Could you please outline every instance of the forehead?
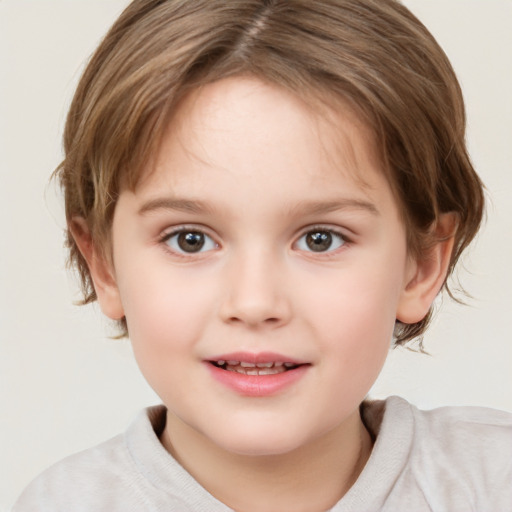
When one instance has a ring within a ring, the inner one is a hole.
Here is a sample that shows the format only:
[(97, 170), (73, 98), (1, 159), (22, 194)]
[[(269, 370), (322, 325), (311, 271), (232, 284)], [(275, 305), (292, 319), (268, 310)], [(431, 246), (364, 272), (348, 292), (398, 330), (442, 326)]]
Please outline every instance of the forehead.
[(272, 187), (278, 190), (288, 190), (300, 180), (313, 191), (317, 188), (323, 191), (332, 186), (339, 186), (362, 197), (372, 195), (379, 189), (387, 186), (375, 148), (373, 132), (345, 102), (310, 102), (277, 86), (266, 83), (254, 78), (238, 77), (222, 80), (196, 89), (180, 103), (164, 134), (160, 148), (151, 167), (146, 168), (145, 173), (137, 188), (147, 194), (159, 189), (176, 191), (185, 187), (190, 191), (196, 189), (213, 196), (217, 190), (205, 190), (204, 185), (213, 173), (226, 173), (238, 187), (242, 182), (255, 190)]

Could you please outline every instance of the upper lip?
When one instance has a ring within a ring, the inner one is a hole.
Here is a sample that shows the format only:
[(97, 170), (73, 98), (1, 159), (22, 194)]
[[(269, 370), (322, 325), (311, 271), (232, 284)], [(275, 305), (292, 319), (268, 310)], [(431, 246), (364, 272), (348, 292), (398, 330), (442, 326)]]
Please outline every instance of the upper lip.
[(206, 360), (211, 362), (226, 361), (235, 361), (241, 363), (261, 364), (268, 363), (290, 363), (294, 365), (298, 365), (307, 364), (307, 362), (293, 357), (271, 352), (260, 352), (256, 353), (248, 352), (232, 352), (230, 353), (226, 353), (207, 358)]

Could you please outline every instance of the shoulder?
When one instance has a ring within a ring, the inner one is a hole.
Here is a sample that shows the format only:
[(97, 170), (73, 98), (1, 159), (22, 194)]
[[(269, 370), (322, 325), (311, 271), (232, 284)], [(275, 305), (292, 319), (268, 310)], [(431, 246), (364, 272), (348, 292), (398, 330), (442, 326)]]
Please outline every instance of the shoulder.
[[(452, 503), (472, 503), (474, 507), (467, 510), (506, 510), (501, 507), (508, 503), (506, 511), (512, 508), (512, 413), (480, 407), (444, 407), (431, 410), (421, 410), (401, 399), (392, 398), (386, 403), (391, 415), (395, 409), (403, 410), (408, 409), (411, 420), (411, 437), (406, 466), (406, 472), (408, 480), (432, 495), (436, 501), (445, 499)], [(391, 426), (396, 418), (389, 418)]]
[(450, 457), (454, 461), (458, 460), (465, 465), (469, 463), (478, 463), (480, 468), (488, 470), (497, 466), (512, 468), (512, 413), (481, 407), (444, 407), (431, 410), (422, 410), (410, 405), (411, 414), (413, 419), (413, 450), (424, 452), (436, 450), (436, 457)]
[(144, 410), (136, 419), (126, 434), (119, 435), (97, 446), (66, 458), (41, 473), (24, 491), (11, 512), (23, 512), (90, 511), (108, 511), (116, 509), (114, 505), (122, 498), (124, 503), (141, 503), (136, 495), (140, 488), (141, 474), (130, 452), (130, 439), (128, 434), (132, 429), (152, 431), (152, 426), (148, 417), (150, 410)]
[(119, 478), (125, 478), (126, 470), (120, 471), (119, 468), (129, 466), (127, 459), (122, 434), (98, 446), (70, 456), (55, 464), (47, 469), (31, 482), (22, 494), (14, 507), (13, 512), (40, 511), (75, 510), (77, 506), (76, 501), (76, 496), (88, 496), (88, 506), (92, 506), (91, 500), (99, 499), (100, 495), (104, 496), (110, 488), (119, 487)]

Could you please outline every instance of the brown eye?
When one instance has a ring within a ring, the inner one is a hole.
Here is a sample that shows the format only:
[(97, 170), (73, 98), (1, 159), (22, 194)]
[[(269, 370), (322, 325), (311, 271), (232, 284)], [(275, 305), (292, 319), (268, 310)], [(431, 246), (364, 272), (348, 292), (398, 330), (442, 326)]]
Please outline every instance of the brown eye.
[(199, 231), (182, 230), (174, 233), (168, 236), (165, 240), (165, 242), (174, 252), (191, 254), (208, 251), (216, 248), (217, 246), (211, 237)]
[(332, 243), (332, 235), (328, 232), (317, 232), (313, 233), (308, 233), (306, 236), (306, 244), (312, 251), (317, 252), (322, 252), (327, 250), (331, 247)]
[(317, 252), (315, 253), (328, 252), (337, 249), (345, 244), (345, 240), (342, 235), (330, 230), (313, 230), (306, 233), (298, 240), (297, 245), (298, 249), (309, 252)]
[(182, 250), (186, 252), (192, 253), (200, 251), (204, 245), (204, 234), (197, 232), (191, 232), (187, 233), (179, 233), (177, 243)]

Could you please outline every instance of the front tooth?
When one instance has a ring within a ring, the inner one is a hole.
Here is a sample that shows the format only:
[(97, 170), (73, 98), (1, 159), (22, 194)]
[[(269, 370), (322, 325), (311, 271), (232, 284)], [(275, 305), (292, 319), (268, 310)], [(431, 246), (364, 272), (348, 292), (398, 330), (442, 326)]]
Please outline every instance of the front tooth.
[(259, 370), (255, 368), (250, 368), (252, 369), (248, 369), (245, 371), (246, 375), (259, 375)]
[(272, 375), (282, 373), (286, 371), (286, 369), (285, 371), (282, 364), (280, 367), (276, 368), (277, 367), (259, 369), (259, 375)]
[(269, 362), (267, 363), (258, 363), (255, 365), (259, 368), (271, 368), (274, 364), (273, 362)]
[(247, 362), (241, 362), (240, 365), (241, 366), (244, 368), (255, 368), (256, 366), (256, 364)]

